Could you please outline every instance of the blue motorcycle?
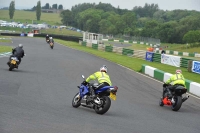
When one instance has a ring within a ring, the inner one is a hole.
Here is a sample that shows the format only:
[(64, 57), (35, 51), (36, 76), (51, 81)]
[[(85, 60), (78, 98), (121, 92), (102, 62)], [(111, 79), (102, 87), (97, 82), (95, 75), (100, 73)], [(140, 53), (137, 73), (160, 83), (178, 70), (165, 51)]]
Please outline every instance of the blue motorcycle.
[[(110, 97), (112, 100), (116, 100), (116, 94), (118, 87), (116, 86), (106, 86), (102, 88), (98, 89), (99, 85), (100, 84), (94, 83), (90, 84), (89, 82), (87, 85), (81, 84), (79, 87), (78, 85), (79, 91), (74, 97), (72, 101), (72, 105), (74, 108), (78, 108), (81, 104), (81, 106), (89, 108), (94, 109), (97, 114), (102, 114), (106, 113), (109, 109), (111, 105), (111, 102)], [(85, 78), (83, 74), (82, 77), (84, 80), (85, 82)]]

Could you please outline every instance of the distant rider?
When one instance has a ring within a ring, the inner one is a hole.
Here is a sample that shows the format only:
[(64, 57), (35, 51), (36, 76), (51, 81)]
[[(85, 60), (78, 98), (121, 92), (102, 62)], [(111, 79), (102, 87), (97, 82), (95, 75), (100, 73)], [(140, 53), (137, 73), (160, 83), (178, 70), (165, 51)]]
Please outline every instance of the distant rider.
[(53, 37), (49, 37), (49, 44), (51, 41), (54, 45), (54, 41)]
[(46, 37), (46, 41), (49, 40), (49, 35), (47, 33)]

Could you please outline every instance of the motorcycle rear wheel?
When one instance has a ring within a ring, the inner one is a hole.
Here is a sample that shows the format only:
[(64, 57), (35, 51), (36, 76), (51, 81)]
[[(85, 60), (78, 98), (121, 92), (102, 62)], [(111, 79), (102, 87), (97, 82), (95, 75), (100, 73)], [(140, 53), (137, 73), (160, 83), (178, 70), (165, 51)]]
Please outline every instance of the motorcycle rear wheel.
[(101, 114), (101, 115), (107, 112), (109, 109), (111, 105), (111, 101), (109, 97), (105, 96), (101, 98), (100, 99), (102, 103), (100, 107), (97, 105), (94, 106), (94, 109), (97, 114)]
[(182, 97), (180, 96), (175, 96), (174, 98), (175, 102), (176, 103), (172, 104), (171, 108), (173, 111), (177, 111), (181, 108), (182, 104)]
[[(79, 95), (79, 93), (77, 93), (74, 97), (72, 101), (72, 105), (74, 108), (78, 108), (81, 104), (81, 99)], [(79, 98), (78, 99), (78, 97), (79, 97)]]

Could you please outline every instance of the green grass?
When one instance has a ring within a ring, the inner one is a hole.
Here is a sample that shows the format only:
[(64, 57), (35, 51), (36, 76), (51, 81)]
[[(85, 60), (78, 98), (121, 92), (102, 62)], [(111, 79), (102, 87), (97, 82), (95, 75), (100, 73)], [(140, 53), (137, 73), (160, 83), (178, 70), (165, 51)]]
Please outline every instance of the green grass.
[[(135, 71), (140, 72), (141, 72), (142, 64), (145, 64), (159, 69), (166, 72), (171, 73), (173, 74), (177, 68), (172, 66), (166, 65), (159, 63), (154, 62), (150, 62), (143, 60), (126, 56), (109, 52), (107, 52), (95, 50), (94, 49), (82, 46), (79, 44), (74, 42), (70, 42), (61, 40), (55, 39), (55, 41), (69, 47), (89, 53), (103, 58), (115, 63), (120, 64), (129, 68)], [(185, 76), (186, 79), (194, 81), (200, 83), (200, 75), (194, 73), (188, 72), (186, 68), (181, 68), (184, 76)]]
[(12, 51), (12, 47), (8, 46), (6, 46), (0, 45), (0, 53), (5, 52), (11, 52)]
[[(178, 51), (183, 52), (196, 53), (200, 53), (200, 47), (192, 48), (186, 48), (186, 44), (176, 44), (162, 43), (161, 46), (162, 47), (165, 49), (166, 50)], [(143, 44), (139, 44), (125, 43), (123, 41), (123, 44), (130, 44), (131, 46), (125, 48), (136, 50), (147, 50), (147, 48), (151, 47), (148, 45)], [(103, 42), (107, 45), (110, 45), (108, 41)], [(168, 46), (168, 48), (164, 48), (166, 46)]]
[[(46, 22), (47, 24), (54, 25), (61, 24), (61, 18), (59, 14), (57, 13), (43, 13), (42, 11), (40, 21), (37, 21), (36, 16), (36, 12), (34, 11), (27, 11), (15, 10), (14, 14), (13, 21), (17, 22), (26, 23), (26, 22), (28, 23), (32, 23), (32, 21), (34, 22), (41, 23)], [(9, 10), (0, 10), (0, 20), (3, 19), (1, 20), (11, 21), (9, 17)]]
[(83, 36), (82, 33), (70, 30), (64, 29), (59, 30), (61, 29), (43, 29), (39, 31), (42, 33), (52, 34), (63, 35), (75, 36), (82, 37)]
[[(5, 36), (1, 36), (0, 34), (0, 42), (9, 43), (11, 43), (11, 41), (10, 37)], [(6, 38), (4, 39), (3, 39), (1, 38)], [(7, 38), (9, 39), (5, 39)]]
[(26, 33), (31, 31), (33, 30), (29, 28), (25, 29), (17, 27), (0, 27), (0, 30), (4, 30), (15, 31), (14, 33), (20, 33), (25, 32)]
[[(73, 30), (61, 29), (62, 30), (58, 29), (42, 29), (41, 28), (40, 33), (51, 34), (63, 35), (74, 36), (82, 37), (83, 36), (81, 32), (71, 31)], [(15, 33), (20, 33), (24, 32), (26, 33), (31, 31), (33, 30), (29, 28), (25, 29), (20, 28), (16, 27), (0, 27), (0, 30), (4, 30), (15, 31)]]

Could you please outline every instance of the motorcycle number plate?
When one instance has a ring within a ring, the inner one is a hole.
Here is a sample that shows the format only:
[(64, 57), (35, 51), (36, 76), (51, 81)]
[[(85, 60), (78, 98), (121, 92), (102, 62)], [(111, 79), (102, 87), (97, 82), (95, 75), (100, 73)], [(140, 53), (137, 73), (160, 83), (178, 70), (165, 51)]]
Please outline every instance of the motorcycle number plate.
[(12, 59), (11, 64), (16, 64), (16, 62), (17, 61), (13, 60)]
[(116, 95), (111, 92), (110, 93), (110, 97), (112, 100), (116, 100)]

